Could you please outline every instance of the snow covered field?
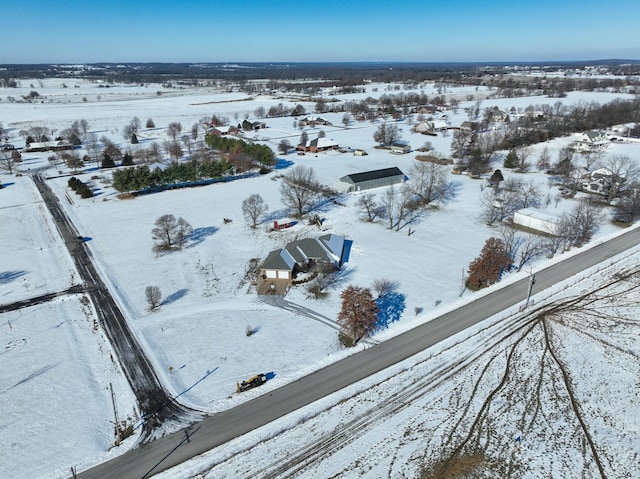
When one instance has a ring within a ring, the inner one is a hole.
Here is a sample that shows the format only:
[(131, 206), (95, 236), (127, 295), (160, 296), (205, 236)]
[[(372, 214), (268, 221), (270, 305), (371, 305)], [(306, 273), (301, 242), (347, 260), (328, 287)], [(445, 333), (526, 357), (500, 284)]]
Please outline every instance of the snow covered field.
[[(352, 352), (339, 346), (335, 322), (340, 305), (340, 291), (349, 284), (368, 287), (382, 277), (398, 283), (396, 308), (389, 328), (373, 336), (374, 342), (403, 331), (473, 298), (476, 293), (462, 292), (461, 275), (489, 237), (499, 234), (479, 217), (483, 181), (451, 175), (456, 195), (426, 212), (412, 227), (413, 234), (359, 221), (355, 194), (318, 211), (326, 220), (321, 228), (300, 223), (288, 231), (268, 232), (265, 224), (253, 231), (242, 218), (241, 201), (258, 192), (269, 206), (269, 220), (289, 217), (280, 201), (278, 171), (263, 176), (199, 188), (171, 191), (121, 201), (109, 184), (109, 172), (90, 167), (77, 177), (91, 184), (99, 194), (92, 200), (82, 200), (67, 188), (68, 175), (57, 178), (59, 168), (49, 168), (48, 153), (23, 153), (22, 170), (47, 167), (48, 183), (58, 193), (76, 227), (88, 241), (92, 255), (168, 389), (184, 403), (201, 411), (216, 412), (266, 392)], [(575, 463), (547, 457), (548, 450), (522, 454), (528, 436), (552, 434), (536, 420), (527, 428), (506, 425), (524, 416), (493, 395), (491, 404), (506, 418), (500, 421), (490, 414), (481, 415), (483, 402), (505, 370), (509, 352), (522, 375), (500, 394), (514, 394), (522, 384), (531, 384), (540, 367), (528, 370), (526, 365), (550, 360), (534, 356), (545, 335), (538, 323), (522, 341), (512, 335), (479, 352), (473, 341), (491, 341), (501, 321), (465, 341), (458, 339), (369, 382), (385, 384), (368, 392), (360, 385), (266, 431), (261, 430), (211, 454), (208, 459), (164, 476), (180, 478), (226, 459), (208, 477), (248, 477), (252, 473), (242, 470), (244, 454), (226, 461), (230, 455), (311, 415), (314, 419), (250, 450), (251, 462), (259, 461), (267, 477), (274, 451), (336, 435), (334, 430), (355, 428), (348, 421), (372, 416), (371, 408), (403, 394), (406, 384), (424, 379), (418, 396), (400, 400), (402, 413), (367, 422), (367, 434), (355, 440), (351, 435), (341, 452), (313, 462), (303, 477), (396, 477), (405, 472), (411, 478), (425, 457), (439, 457), (452, 450), (476, 417), (490, 422), (491, 438), (504, 437), (507, 442), (472, 436), (489, 459), (520, 454), (512, 464), (536, 464), (527, 477), (540, 477), (546, 471), (556, 477), (569, 477)], [(103, 459), (112, 442), (113, 416), (109, 386), (112, 382), (121, 414), (134, 416), (135, 401), (103, 335), (92, 328), (94, 315), (79, 295), (67, 295), (48, 303), (0, 315), (0, 344), (5, 344), (0, 391), (5, 414), (0, 423), (0, 477), (63, 477), (73, 465), (81, 469)], [(22, 146), (19, 130), (42, 124), (61, 131), (75, 120), (86, 119), (92, 132), (109, 137), (125, 150), (128, 146), (119, 132), (134, 116), (154, 119), (156, 129), (141, 129), (141, 144), (165, 140), (168, 122), (181, 121), (184, 130), (215, 113), (233, 119), (287, 99), (218, 92), (212, 89), (176, 90), (153, 86), (117, 86), (107, 89), (79, 80), (64, 80), (71, 88), (60, 88), (61, 79), (33, 85), (45, 99), (40, 103), (6, 103), (6, 96), (27, 94), (32, 88), (0, 90), (3, 125), (14, 145)], [(77, 283), (77, 274), (29, 177), (0, 174), (0, 217), (3, 221), (0, 272), (0, 304), (7, 304), (66, 289)], [(296, 238), (313, 237), (329, 232), (344, 235), (354, 243), (342, 278), (324, 299), (316, 299), (302, 286), (292, 289), (285, 299), (292, 304), (285, 310), (257, 297), (246, 274), (250, 262)], [(324, 114), (334, 125), (307, 129), (311, 140), (321, 130), (344, 146), (368, 150), (364, 158), (336, 151), (287, 157), (292, 162), (313, 167), (322, 183), (332, 186), (342, 175), (392, 166), (408, 172), (416, 154), (396, 155), (374, 148), (373, 133), (380, 124), (355, 123), (343, 128), (340, 114)], [(184, 251), (155, 257), (150, 229), (163, 213), (185, 218), (197, 233)], [(637, 323), (629, 322), (619, 333), (628, 352), (618, 356), (618, 345), (603, 347), (599, 371), (638, 370)], [(623, 374), (614, 383), (619, 405), (608, 416), (609, 429), (596, 439), (624, 444), (622, 418), (639, 384)], [(577, 351), (590, 345), (566, 340), (574, 331), (554, 323), (551, 334), (561, 338), (558, 354), (575, 369), (585, 389), (589, 380)], [(259, 138), (275, 150), (282, 138), (296, 144), (300, 135), (291, 117), (267, 119), (268, 128), (259, 132)], [(411, 124), (400, 122), (403, 138), (415, 149), (430, 140), (436, 151), (449, 156), (451, 136), (428, 137), (410, 132)], [(599, 451), (633, 477), (640, 449), (637, 440), (625, 444), (627, 455)], [(261, 371), (276, 374), (263, 388), (239, 395), (234, 393), (236, 382)], [(483, 105), (506, 109), (559, 101), (542, 97), (483, 100)], [(164, 299), (159, 311), (149, 313), (143, 292), (148, 285), (159, 286)], [(588, 477), (594, 471), (587, 444), (574, 434), (573, 456), (583, 459)], [(606, 101), (625, 96), (605, 93), (572, 93), (562, 102)], [(534, 181), (543, 195), (558, 193), (545, 174), (534, 172), (519, 176)], [(609, 146), (604, 156), (625, 154), (638, 159), (639, 144), (622, 143)], [(564, 138), (533, 148), (533, 164), (545, 145), (554, 156), (573, 139)], [(346, 101), (385, 93), (383, 85), (373, 86), (364, 94), (337, 97)], [(596, 235), (596, 241), (621, 230), (605, 220)], [(462, 101), (458, 113), (446, 112), (453, 127), (467, 119)], [(320, 408), (350, 397), (357, 390), (359, 395), (322, 414)], [(453, 88), (447, 94), (463, 98), (475, 89)], [(370, 451), (378, 445), (389, 451), (380, 462)], [(561, 199), (551, 210), (571, 208), (573, 200)], [(518, 448), (509, 441), (520, 434), (525, 439)], [(625, 432), (638, 432), (638, 423), (629, 422)], [(457, 369), (451, 365), (460, 357), (470, 358)], [(638, 256), (630, 256), (624, 266), (638, 265)], [(546, 405), (554, 390), (540, 395)], [(436, 94), (434, 86), (426, 85), (425, 93)], [(82, 441), (63, 441), (58, 438), (80, 437)], [(46, 459), (32, 460), (46, 450)], [(310, 113), (314, 104), (301, 102)], [(576, 285), (576, 293), (591, 286)], [(596, 394), (594, 404), (607, 397)], [(477, 392), (467, 389), (478, 381)], [(411, 421), (418, 409), (420, 421)], [(247, 337), (248, 326), (257, 332)]]

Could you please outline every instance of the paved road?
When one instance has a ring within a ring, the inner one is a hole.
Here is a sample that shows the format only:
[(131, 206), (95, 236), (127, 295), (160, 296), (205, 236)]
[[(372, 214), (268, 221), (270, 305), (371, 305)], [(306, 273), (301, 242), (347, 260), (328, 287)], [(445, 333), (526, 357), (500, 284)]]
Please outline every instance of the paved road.
[(150, 437), (156, 428), (167, 422), (182, 422), (187, 417), (194, 417), (188, 409), (174, 401), (159, 381), (144, 351), (131, 331), (125, 318), (105, 285), (96, 271), (87, 248), (64, 211), (57, 197), (46, 184), (43, 178), (37, 174), (32, 177), (69, 251), (84, 284), (84, 290), (90, 297), (95, 307), (99, 323), (107, 335), (132, 389), (136, 396), (142, 415), (147, 419), (143, 426), (143, 438)]
[[(382, 370), (419, 352), (511, 306), (523, 301), (527, 293), (529, 280), (524, 279), (507, 287), (495, 291), (471, 303), (401, 335), (331, 365), (312, 374), (234, 408), (208, 417), (189, 428), (129, 451), (121, 456), (78, 475), (82, 479), (141, 479), (178, 464), (315, 401)], [(640, 229), (634, 229), (619, 237), (536, 273), (534, 294), (638, 244), (640, 240)]]

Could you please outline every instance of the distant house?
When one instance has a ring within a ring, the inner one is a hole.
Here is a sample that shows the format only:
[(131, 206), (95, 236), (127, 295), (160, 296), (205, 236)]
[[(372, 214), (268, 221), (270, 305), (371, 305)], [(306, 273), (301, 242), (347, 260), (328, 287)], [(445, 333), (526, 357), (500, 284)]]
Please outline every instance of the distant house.
[(337, 188), (346, 192), (360, 191), (379, 187), (390, 186), (396, 184), (404, 183), (406, 179), (405, 175), (398, 167), (392, 167), (383, 169), (375, 170), (359, 173), (350, 174), (340, 178), (339, 184)]
[(208, 134), (212, 134), (218, 136), (224, 136), (228, 135), (235, 134), (238, 132), (238, 128), (233, 126), (225, 125), (227, 126), (216, 126), (212, 128), (208, 131)]
[(615, 174), (606, 168), (601, 168), (591, 172), (589, 179), (581, 184), (583, 191), (590, 193), (594, 193), (602, 195), (608, 195), (613, 186), (623, 183), (625, 179)]
[(327, 234), (314, 239), (307, 238), (290, 242), (284, 248), (272, 251), (268, 255), (258, 268), (258, 274), (256, 284), (258, 294), (277, 294), (284, 295), (298, 273), (319, 271), (336, 270), (342, 266), (345, 242), (344, 236), (333, 234)]
[(470, 121), (463, 121), (460, 126), (459, 129), (465, 131), (473, 132), (478, 130), (478, 123)]
[(313, 140), (307, 141), (306, 145), (298, 145), (296, 149), (299, 151), (312, 152), (312, 153), (334, 149), (338, 149), (339, 145), (336, 141), (329, 139), (325, 137), (321, 137)]
[(391, 153), (398, 154), (405, 154), (410, 153), (411, 149), (410, 145), (405, 144), (401, 143), (395, 143), (391, 145), (390, 150), (391, 148)]
[(32, 142), (26, 145), (25, 152), (61, 151), (66, 150), (71, 150), (75, 147), (70, 143), (64, 140), (54, 140), (56, 141), (36, 142)]
[(247, 131), (251, 131), (256, 130), (263, 129), (267, 127), (266, 123), (262, 121), (254, 121), (252, 122), (246, 119), (241, 123), (242, 130)]
[(298, 126), (311, 126), (313, 127), (317, 125), (332, 125), (329, 121), (322, 117), (318, 116), (308, 116), (298, 121)]
[(509, 115), (505, 112), (501, 110), (496, 106), (489, 112), (487, 120), (491, 123), (504, 123), (510, 121)]
[(581, 152), (595, 152), (600, 151), (606, 148), (608, 144), (608, 139), (604, 132), (595, 130), (592, 130), (582, 133), (579, 140), (573, 142), (569, 145), (574, 151)]
[(513, 223), (527, 228), (547, 234), (555, 235), (560, 219), (557, 217), (532, 208), (525, 208), (514, 212)]

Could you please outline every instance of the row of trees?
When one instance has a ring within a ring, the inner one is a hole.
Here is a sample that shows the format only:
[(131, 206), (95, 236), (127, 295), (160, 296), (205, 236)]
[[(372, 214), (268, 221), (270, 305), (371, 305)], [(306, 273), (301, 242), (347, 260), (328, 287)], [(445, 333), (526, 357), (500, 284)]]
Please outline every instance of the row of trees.
[(93, 192), (89, 186), (77, 178), (72, 176), (68, 181), (68, 186), (84, 199), (93, 197), (94, 196)]
[(220, 178), (233, 173), (231, 165), (225, 160), (215, 161), (203, 161), (191, 160), (184, 163), (172, 163), (163, 169), (158, 167), (151, 169), (146, 165), (141, 165), (131, 168), (117, 170), (113, 172), (113, 187), (120, 192), (136, 191), (152, 187), (157, 187), (171, 184)]

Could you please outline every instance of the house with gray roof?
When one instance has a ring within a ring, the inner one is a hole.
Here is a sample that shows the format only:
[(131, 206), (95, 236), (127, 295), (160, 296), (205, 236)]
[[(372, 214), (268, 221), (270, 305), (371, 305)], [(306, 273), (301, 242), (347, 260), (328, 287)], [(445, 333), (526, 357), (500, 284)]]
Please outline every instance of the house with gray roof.
[(339, 269), (342, 265), (345, 241), (344, 236), (333, 234), (327, 234), (316, 238), (307, 238), (293, 241), (289, 243), (282, 249), (271, 251), (259, 267), (256, 284), (258, 294), (277, 294), (284, 295), (297, 274), (303, 272), (330, 271)]
[(348, 192), (360, 191), (380, 187), (403, 183), (407, 180), (405, 174), (397, 167), (381, 169), (358, 173), (350, 174), (340, 178), (340, 183), (337, 189)]

